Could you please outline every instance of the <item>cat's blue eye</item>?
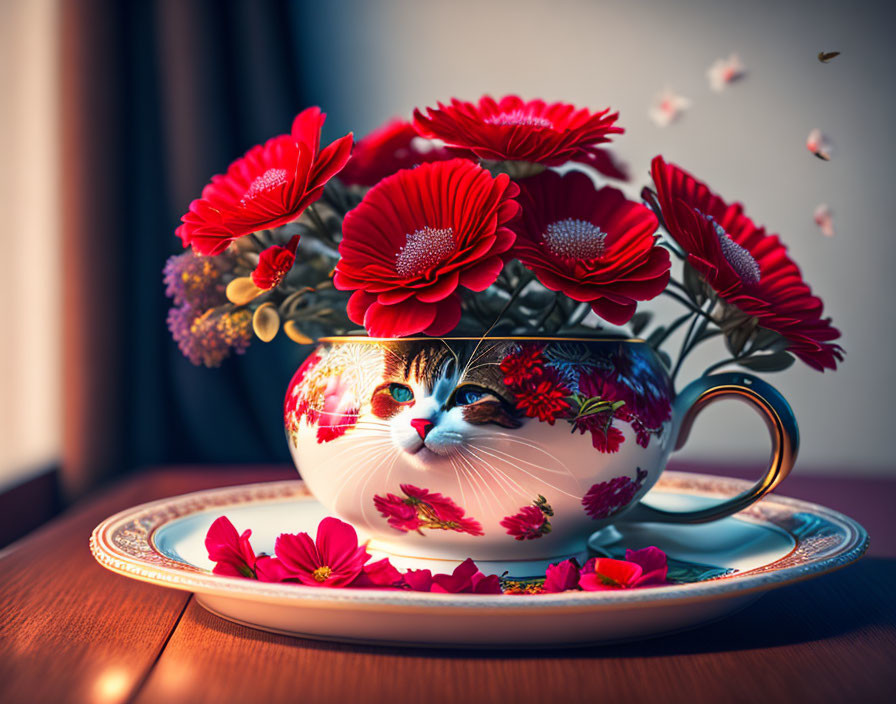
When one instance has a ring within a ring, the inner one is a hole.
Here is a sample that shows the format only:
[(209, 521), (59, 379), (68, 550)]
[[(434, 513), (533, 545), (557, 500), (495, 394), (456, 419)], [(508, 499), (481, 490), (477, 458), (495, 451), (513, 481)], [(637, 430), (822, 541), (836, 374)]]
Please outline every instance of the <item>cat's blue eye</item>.
[(389, 392), (394, 400), (400, 403), (406, 403), (412, 401), (414, 397), (413, 391), (408, 386), (397, 383), (392, 383), (389, 387)]
[(494, 398), (493, 394), (485, 389), (473, 386), (465, 386), (457, 389), (455, 396), (455, 405), (469, 405), (488, 398)]

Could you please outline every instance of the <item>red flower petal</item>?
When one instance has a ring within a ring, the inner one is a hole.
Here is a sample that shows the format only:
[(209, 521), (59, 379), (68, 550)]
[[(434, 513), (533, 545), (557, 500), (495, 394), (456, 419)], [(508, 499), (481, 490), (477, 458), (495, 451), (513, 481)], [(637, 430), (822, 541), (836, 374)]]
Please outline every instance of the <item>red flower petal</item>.
[(413, 126), (405, 120), (395, 119), (370, 133), (356, 143), (350, 159), (340, 174), (340, 178), (344, 183), (371, 186), (402, 169), (411, 168), (423, 163), (448, 160), (459, 156), (456, 150), (450, 150), (419, 136)]

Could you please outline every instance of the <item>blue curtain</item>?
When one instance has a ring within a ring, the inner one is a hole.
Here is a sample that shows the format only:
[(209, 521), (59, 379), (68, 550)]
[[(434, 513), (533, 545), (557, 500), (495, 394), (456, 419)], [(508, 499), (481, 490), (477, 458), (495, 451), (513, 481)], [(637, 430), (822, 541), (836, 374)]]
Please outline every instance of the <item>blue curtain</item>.
[(81, 270), (70, 274), (67, 284), (72, 301), (87, 300), (89, 304), (63, 303), (70, 324), (83, 331), (84, 343), (71, 337), (72, 357), (83, 361), (63, 374), (85, 374), (84, 392), (76, 389), (66, 403), (69, 434), (97, 433), (98, 440), (83, 448), (71, 441), (63, 456), (79, 477), (71, 482), (80, 491), (109, 474), (151, 464), (190, 462), (266, 462), (289, 461), (282, 426), (282, 401), (290, 377), (309, 350), (282, 337), (267, 345), (256, 340), (245, 356), (231, 357), (218, 370), (195, 367), (180, 354), (164, 325), (169, 302), (164, 295), (160, 272), (168, 256), (182, 251), (174, 232), (180, 217), (211, 175), (225, 170), (230, 161), (271, 136), (288, 130), (294, 115), (306, 105), (307, 90), (299, 60), (303, 53), (299, 33), (305, 11), (301, 3), (272, 0), (172, 0), (158, 3), (90, 0), (63, 9), (63, 79), (81, 87), (76, 91), (63, 89), (63, 118), (76, 126), (64, 134), (64, 155), (80, 162), (63, 164), (63, 197), (75, 203), (64, 229), (70, 247), (89, 249)]

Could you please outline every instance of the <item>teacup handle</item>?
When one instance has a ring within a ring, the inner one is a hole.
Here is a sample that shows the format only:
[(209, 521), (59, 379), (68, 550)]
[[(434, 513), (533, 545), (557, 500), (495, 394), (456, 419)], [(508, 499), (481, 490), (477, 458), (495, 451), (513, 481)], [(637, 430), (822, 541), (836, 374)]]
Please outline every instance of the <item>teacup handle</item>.
[(681, 418), (677, 431), (675, 450), (680, 449), (686, 442), (695, 419), (706, 406), (721, 399), (732, 398), (746, 403), (758, 411), (769, 429), (772, 445), (770, 465), (762, 478), (748, 490), (716, 505), (701, 509), (681, 512), (660, 510), (641, 503), (625, 515), (625, 521), (652, 521), (670, 523), (703, 523), (726, 517), (747, 507), (771, 491), (785, 479), (795, 463), (799, 444), (799, 435), (796, 420), (788, 403), (776, 389), (758, 377), (743, 373), (727, 372), (702, 377), (689, 384), (674, 401), (674, 418)]

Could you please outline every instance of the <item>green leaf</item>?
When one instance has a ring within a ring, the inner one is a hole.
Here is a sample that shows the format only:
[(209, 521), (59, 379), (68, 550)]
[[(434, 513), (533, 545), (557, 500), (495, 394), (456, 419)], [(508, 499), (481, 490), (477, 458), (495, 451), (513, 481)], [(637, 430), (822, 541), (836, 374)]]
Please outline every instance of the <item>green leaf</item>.
[(749, 357), (738, 362), (742, 366), (754, 371), (767, 372), (781, 371), (790, 367), (795, 362), (795, 356), (785, 351), (775, 352), (775, 353)]
[(638, 312), (633, 315), (629, 323), (634, 336), (638, 336), (645, 328), (649, 323), (653, 316), (653, 313), (644, 311), (646, 312)]
[(652, 347), (656, 348), (656, 346), (663, 336), (666, 330), (665, 326), (659, 326), (653, 330), (646, 340), (646, 343)]
[(779, 333), (762, 327), (757, 327), (756, 332), (751, 344), (751, 351), (765, 350), (775, 352), (786, 350), (789, 346), (789, 341)]

